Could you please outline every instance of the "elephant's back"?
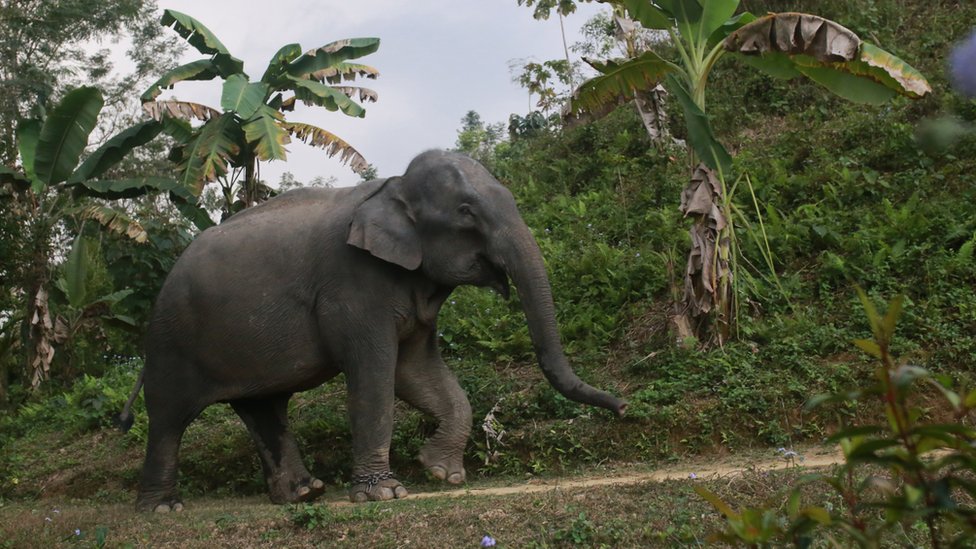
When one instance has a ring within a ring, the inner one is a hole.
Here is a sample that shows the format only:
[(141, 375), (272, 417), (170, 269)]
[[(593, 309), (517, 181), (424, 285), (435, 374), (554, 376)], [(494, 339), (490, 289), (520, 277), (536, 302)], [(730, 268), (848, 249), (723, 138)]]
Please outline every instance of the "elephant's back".
[(329, 188), (303, 188), (290, 191), (234, 215), (222, 223), (208, 229), (195, 238), (179, 259), (171, 272), (171, 277), (181, 275), (184, 270), (195, 270), (203, 266), (207, 270), (221, 266), (257, 269), (313, 253), (324, 253), (327, 247), (342, 245), (352, 212), (371, 191), (367, 183), (359, 186), (335, 189)]
[(224, 222), (203, 232), (188, 246), (171, 270), (156, 300), (149, 334), (173, 336), (164, 339), (178, 339), (219, 318), (249, 316), (261, 308), (269, 318), (293, 309), (300, 302), (311, 302), (317, 289), (314, 272), (322, 261), (344, 254), (349, 221), (354, 209), (370, 192), (367, 186), (334, 189), (309, 188), (290, 191), (235, 215)]

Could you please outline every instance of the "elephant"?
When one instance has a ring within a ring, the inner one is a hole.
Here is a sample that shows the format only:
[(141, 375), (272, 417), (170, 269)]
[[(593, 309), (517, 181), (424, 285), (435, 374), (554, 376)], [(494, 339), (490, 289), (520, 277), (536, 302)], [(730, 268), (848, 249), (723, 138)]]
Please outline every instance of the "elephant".
[(148, 417), (148, 439), (136, 504), (137, 510), (183, 510), (177, 487), (179, 445), (185, 429), (208, 405), (228, 402), (247, 427), (257, 447), (271, 500), (276, 503), (308, 501), (322, 494), (325, 484), (308, 473), (288, 424), (287, 405), (291, 396), (344, 374), (353, 453), (350, 499), (354, 502), (403, 498), (408, 491), (389, 469), (395, 397), (433, 417), (439, 425), (419, 453), (419, 461), (433, 477), (456, 485), (466, 481), (462, 457), (472, 426), (472, 409), (453, 372), (447, 368), (438, 348), (437, 312), (457, 285), (489, 286), (508, 298), (511, 282), (519, 294), (539, 365), (550, 385), (569, 399), (624, 415), (627, 402), (584, 383), (572, 370), (564, 354), (555, 319), (553, 298), (541, 251), (518, 210), (513, 195), (478, 162), (460, 153), (432, 150), (415, 157), (402, 175), (342, 188), (302, 188), (283, 193), (202, 232), (178, 258), (160, 290), (147, 327), (145, 366), (120, 419), (132, 425), (131, 404), (142, 386)]

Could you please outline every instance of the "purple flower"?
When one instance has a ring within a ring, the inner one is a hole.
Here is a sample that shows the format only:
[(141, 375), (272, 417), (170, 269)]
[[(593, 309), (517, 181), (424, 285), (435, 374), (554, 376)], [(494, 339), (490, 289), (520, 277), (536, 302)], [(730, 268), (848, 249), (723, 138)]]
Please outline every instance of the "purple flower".
[(968, 38), (956, 45), (949, 58), (951, 78), (954, 88), (961, 94), (967, 97), (976, 98), (976, 32), (972, 32)]
[(494, 547), (496, 544), (496, 540), (489, 535), (485, 535), (480, 543), (481, 547)]
[(75, 532), (75, 536), (80, 536), (81, 534), (81, 530), (79, 529), (75, 529), (74, 534)]
[(692, 472), (689, 475), (689, 479), (696, 479), (698, 478), (696, 473)]

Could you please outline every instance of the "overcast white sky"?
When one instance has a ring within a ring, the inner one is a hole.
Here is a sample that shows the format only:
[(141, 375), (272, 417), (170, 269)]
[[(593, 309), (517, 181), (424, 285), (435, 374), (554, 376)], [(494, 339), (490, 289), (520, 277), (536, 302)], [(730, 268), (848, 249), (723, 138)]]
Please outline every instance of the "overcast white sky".
[[(326, 128), (353, 145), (385, 176), (401, 174), (412, 157), (426, 149), (454, 147), (461, 118), (470, 110), (476, 110), (486, 123), (507, 122), (510, 113), (526, 114), (530, 109), (527, 92), (512, 81), (509, 66), (510, 59), (531, 58), (539, 61), (564, 58), (559, 22), (555, 12), (549, 21), (534, 21), (531, 10), (517, 4), (517, 0), (358, 0), (354, 1), (272, 0), (202, 1), (198, 0), (160, 0), (158, 6), (186, 13), (210, 28), (235, 56), (245, 61), (245, 70), (254, 80), (260, 77), (272, 55), (284, 44), (297, 42), (306, 50), (343, 38), (380, 37), (380, 51), (359, 60), (380, 70), (379, 79), (355, 81), (379, 92), (379, 102), (366, 104), (366, 118), (355, 118), (301, 105), (287, 118)], [(359, 178), (348, 167), (300, 141), (288, 145), (289, 159), (262, 164), (262, 178), (275, 185), (283, 172), (290, 171), (299, 181), (307, 182), (317, 176), (337, 176), (339, 185), (354, 184)], [(183, 82), (161, 96), (219, 105), (220, 85), (213, 81), (203, 83)], [(585, 4), (565, 21), (568, 44), (579, 40), (579, 28), (593, 15), (605, 8), (598, 4)], [(196, 50), (188, 47), (184, 63), (203, 57)]]

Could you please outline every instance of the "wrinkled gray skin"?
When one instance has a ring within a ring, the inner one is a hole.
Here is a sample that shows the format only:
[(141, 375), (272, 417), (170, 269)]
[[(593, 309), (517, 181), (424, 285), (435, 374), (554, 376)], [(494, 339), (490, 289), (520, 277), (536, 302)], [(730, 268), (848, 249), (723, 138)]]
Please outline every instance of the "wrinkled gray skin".
[[(307, 471), (287, 422), (287, 402), (293, 393), (313, 388), (342, 373), (347, 384), (355, 476), (388, 472), (395, 396), (439, 420), (438, 428), (418, 457), (433, 475), (455, 485), (465, 480), (462, 456), (472, 423), (469, 401), (438, 350), (436, 320), (439, 308), (457, 285), (491, 286), (506, 296), (510, 278), (521, 298), (540, 365), (550, 383), (569, 399), (623, 413), (627, 403), (582, 382), (570, 369), (559, 340), (550, 288), (542, 257), (509, 192), (478, 163), (462, 155), (432, 150), (415, 158), (404, 175), (341, 189), (299, 189), (272, 199), (204, 232), (188, 247), (170, 273), (157, 300), (149, 328), (144, 383), (149, 422), (147, 453), (137, 502), (139, 510), (182, 510), (177, 491), (178, 448), (186, 426), (208, 405), (227, 401), (242, 419), (257, 443), (272, 502), (308, 501), (322, 493), (324, 485)], [(402, 484), (392, 477), (372, 486), (354, 482), (349, 495), (354, 502), (406, 497)]]

